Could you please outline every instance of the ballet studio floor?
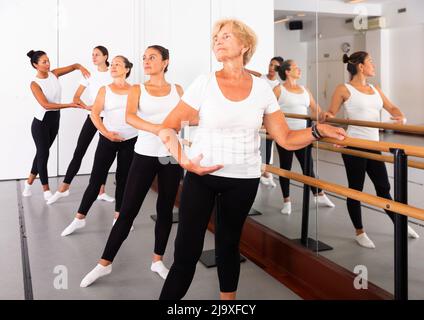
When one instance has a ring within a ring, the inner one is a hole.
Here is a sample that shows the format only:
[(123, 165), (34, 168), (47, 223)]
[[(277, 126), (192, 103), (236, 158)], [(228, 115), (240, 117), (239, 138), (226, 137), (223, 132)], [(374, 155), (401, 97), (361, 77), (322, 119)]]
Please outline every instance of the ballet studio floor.
[[(73, 183), (70, 196), (48, 207), (44, 202), (38, 179), (31, 198), (21, 198), (19, 194), (24, 181), (0, 181), (0, 201), (2, 208), (0, 218), (0, 252), (2, 256), (0, 267), (0, 299), (84, 299), (157, 299), (164, 281), (149, 270), (154, 239), (153, 235), (154, 223), (150, 216), (155, 210), (156, 193), (150, 191), (135, 223), (135, 227), (122, 247), (113, 265), (112, 274), (100, 280), (88, 288), (80, 288), (79, 284), (84, 275), (94, 267), (102, 252), (112, 225), (114, 204), (96, 201), (89, 214), (86, 227), (63, 239), (60, 234), (74, 216), (90, 176), (77, 176)], [(363, 206), (363, 221), (367, 232), (377, 247), (373, 250), (360, 247), (354, 242), (354, 232), (346, 208), (345, 199), (330, 194), (330, 199), (336, 204), (336, 208), (310, 208), (310, 236), (316, 238), (317, 231), (319, 240), (333, 247), (333, 250), (319, 253), (351, 271), (358, 265), (367, 266), (369, 281), (393, 293), (393, 247), (393, 226), (390, 220), (382, 211)], [(254, 207), (263, 214), (252, 218), (290, 238), (298, 238), (300, 233), (302, 198), (302, 189), (299, 183), (292, 182), (291, 190), (293, 213), (288, 217), (280, 213), (282, 197), (280, 187), (273, 189), (260, 186)], [(299, 297), (252, 262), (242, 262), (238, 294), (239, 299), (299, 300)], [(410, 225), (420, 234), (421, 239), (409, 239), (409, 299), (424, 299), (424, 222), (411, 220)], [(193, 282), (185, 299), (218, 299), (219, 291), (216, 268), (208, 269), (199, 262)], [(320, 152), (318, 156), (319, 160), (318, 175), (320, 179), (346, 185), (345, 171), (339, 154)], [(424, 208), (424, 172), (409, 167), (409, 204)], [(384, 134), (383, 140), (422, 146), (422, 138), (393, 134)], [(174, 223), (164, 261), (170, 267), (173, 255), (173, 243), (178, 225)], [(207, 232), (205, 239), (205, 249), (214, 248), (213, 234)], [(109, 176), (107, 188), (110, 195), (114, 189), (113, 174)], [(51, 187), (54, 191), (62, 178), (51, 178)], [(371, 183), (367, 178), (364, 191), (374, 193)], [(388, 164), (389, 176), (393, 184), (392, 166)], [(299, 171), (299, 166), (296, 159), (292, 170)], [(57, 288), (58, 278), (62, 279), (60, 283), (65, 289)], [(276, 156), (273, 163), (279, 163)]]

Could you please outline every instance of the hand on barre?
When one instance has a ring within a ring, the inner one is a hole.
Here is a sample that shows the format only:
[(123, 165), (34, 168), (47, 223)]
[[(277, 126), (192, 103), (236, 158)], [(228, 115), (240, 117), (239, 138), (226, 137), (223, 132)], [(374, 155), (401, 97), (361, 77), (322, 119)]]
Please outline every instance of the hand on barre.
[(402, 125), (406, 124), (407, 120), (404, 116), (393, 116), (389, 119), (393, 120), (394, 123), (399, 124), (404, 124)]

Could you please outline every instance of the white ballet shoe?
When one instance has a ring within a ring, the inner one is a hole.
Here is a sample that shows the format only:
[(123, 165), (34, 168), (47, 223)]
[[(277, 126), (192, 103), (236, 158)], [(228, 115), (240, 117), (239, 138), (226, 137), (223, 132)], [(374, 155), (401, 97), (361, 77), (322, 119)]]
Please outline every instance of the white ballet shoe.
[(356, 240), (359, 245), (366, 248), (374, 249), (375, 247), (375, 246), (372, 240), (368, 237), (366, 233), (365, 232), (361, 234), (356, 236)]
[[(113, 227), (117, 220), (115, 217), (113, 220), (112, 228)], [(134, 231), (134, 227), (132, 224), (130, 231)]]
[(86, 275), (82, 280), (80, 284), (80, 287), (85, 288), (92, 284), (93, 283), (98, 279), (111, 273), (112, 271), (112, 264), (111, 264), (107, 266), (103, 266), (99, 264), (97, 264), (95, 268)]
[(114, 198), (105, 193), (101, 193), (103, 194), (98, 195), (97, 200), (100, 200), (110, 202), (114, 202), (115, 200)]
[(66, 236), (71, 234), (77, 230), (85, 227), (86, 223), (85, 219), (80, 219), (74, 218), (74, 220), (65, 228), (61, 234), (62, 237)]
[(260, 177), (260, 181), (263, 185), (268, 186), (269, 186), (269, 179), (267, 178), (268, 177), (262, 176)]
[(328, 196), (324, 194), (322, 195), (314, 196), (314, 202), (317, 203), (318, 203), (318, 205), (330, 207), (335, 207), (334, 203), (327, 197)]
[(288, 202), (284, 202), (283, 207), (281, 210), (281, 213), (285, 215), (290, 215), (292, 210), (291, 206), (291, 202), (290, 201)]
[(271, 175), (268, 177), (269, 185), (270, 186), (273, 188), (275, 188), (277, 186), (275, 182), (274, 183), (274, 179), (272, 175)]
[(22, 193), (23, 198), (24, 197), (28, 197), (32, 196), (31, 186), (26, 180), (24, 183), (24, 189)]
[(419, 236), (415, 230), (411, 227), (408, 224), (408, 235), (410, 238), (417, 239), (419, 238)]
[(54, 203), (61, 198), (69, 196), (70, 192), (69, 190), (62, 192), (56, 191), (54, 195), (47, 200), (47, 204), (49, 205)]
[(158, 273), (161, 278), (166, 279), (167, 276), (169, 272), (169, 269), (166, 268), (162, 261), (158, 261), (156, 262), (152, 262), (151, 267), (151, 271)]
[(46, 201), (50, 199), (53, 195), (50, 190), (46, 190), (48, 191), (44, 191), (43, 196), (44, 196), (44, 200), (46, 200)]

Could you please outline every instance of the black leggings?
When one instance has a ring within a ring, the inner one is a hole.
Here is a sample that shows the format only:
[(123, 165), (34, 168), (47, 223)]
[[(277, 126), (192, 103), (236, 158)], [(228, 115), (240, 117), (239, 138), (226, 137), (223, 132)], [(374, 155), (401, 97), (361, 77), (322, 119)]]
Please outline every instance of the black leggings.
[(112, 229), (102, 256), (102, 259), (113, 261), (120, 247), (127, 237), (134, 220), (138, 213), (156, 175), (158, 176), (158, 196), (156, 204), (157, 218), (155, 229), (155, 244), (154, 253), (162, 256), (165, 252), (172, 225), (173, 209), (178, 189), (183, 173), (183, 169), (177, 164), (171, 164), (171, 157), (162, 157), (162, 158), (147, 156), (135, 153), (128, 176), (119, 217)]
[(220, 195), (217, 205), (217, 211), (215, 231), (215, 251), (220, 288), (221, 292), (233, 292), (237, 290), (240, 269), (239, 244), (242, 230), (246, 217), (254, 202), (258, 188), (259, 178), (251, 179), (244, 179), (228, 178), (210, 175), (201, 176), (188, 172), (185, 177), (182, 190), (179, 214), (179, 224), (175, 244), (174, 261), (163, 287), (160, 297), (161, 300), (173, 300), (183, 298), (187, 291), (192, 281), (198, 261), (202, 252), (206, 229), (218, 194)]
[(109, 170), (115, 159), (116, 156), (117, 158), (115, 201), (115, 211), (119, 212), (121, 207), (122, 199), (127, 178), (134, 152), (134, 147), (137, 137), (121, 142), (112, 142), (99, 133), (99, 140), (95, 155), (91, 174), (89, 184), (86, 189), (79, 208), (78, 213), (86, 215), (97, 197), (99, 189), (102, 184), (105, 180)]
[[(350, 155), (342, 154), (343, 161), (346, 170), (349, 188), (355, 189), (362, 192), (365, 179), (365, 173), (367, 173), (375, 188), (377, 196), (391, 200), (392, 198), (390, 194), (390, 185), (386, 167), (383, 162), (363, 158)], [(361, 210), (361, 204), (359, 201), (347, 198), (347, 206), (349, 214), (355, 229), (363, 229)], [(364, 149), (354, 148), (349, 147), (348, 149), (358, 150), (377, 154), (381, 154), (381, 152)], [(395, 213), (386, 209), (385, 211), (393, 222), (394, 222)]]
[(49, 156), (49, 150), (55, 139), (57, 135), (59, 129), (60, 115), (60, 111), (46, 111), (42, 121), (34, 118), (31, 126), (31, 131), (36, 147), (36, 154), (34, 158), (31, 170), (31, 174), (35, 175), (39, 174), (40, 179), (42, 185), (48, 185), (48, 171), (47, 167)]
[[(97, 129), (93, 123), (89, 115), (88, 115), (86, 120), (80, 132), (75, 150), (71, 161), (69, 165), (63, 182), (70, 185), (72, 181), (78, 172), (80, 168), (82, 160), (87, 150), (97, 131)], [(105, 180), (102, 184), (106, 184), (106, 178)]]
[(266, 164), (270, 164), (272, 149), (273, 140), (269, 139), (264, 140), (267, 142), (265, 142), (266, 150)]
[[(283, 169), (290, 171), (292, 167), (293, 153), (294, 153), (300, 164), (304, 175), (306, 170), (304, 166), (305, 156), (305, 148), (293, 151), (286, 150), (277, 144), (277, 148), (279, 156), (280, 166)], [(290, 180), (286, 178), (279, 177), (279, 179), (284, 199), (290, 197)], [(314, 195), (321, 192), (322, 190), (315, 187), (310, 187), (311, 190)], [(312, 168), (311, 173), (311, 177), (315, 177), (313, 166), (313, 160), (311, 159)]]

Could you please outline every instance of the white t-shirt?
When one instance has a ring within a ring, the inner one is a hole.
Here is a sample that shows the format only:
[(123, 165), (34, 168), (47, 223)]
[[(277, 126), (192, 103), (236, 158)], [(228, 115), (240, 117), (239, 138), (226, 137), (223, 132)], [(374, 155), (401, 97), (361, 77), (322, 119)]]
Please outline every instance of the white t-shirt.
[[(137, 113), (139, 117), (146, 121), (156, 124), (161, 124), (165, 119), (173, 108), (179, 103), (180, 99), (177, 89), (175, 85), (171, 85), (171, 90), (168, 95), (160, 97), (150, 95), (147, 91), (144, 85), (140, 85), (140, 95), (138, 112)], [(135, 147), (135, 152), (142, 155), (157, 157), (171, 156), (166, 147), (158, 136), (147, 131), (139, 130), (138, 133), (138, 138)]]
[[(48, 72), (48, 77), (44, 79), (39, 78), (35, 76), (32, 81), (38, 84), (46, 98), (49, 103), (53, 103), (60, 104), (61, 102), (61, 87), (60, 83), (58, 79), (52, 72)], [(51, 109), (47, 110), (39, 104), (35, 97), (33, 96), (34, 99), (35, 109), (34, 115), (36, 119), (42, 121), (46, 112), (51, 111), (56, 111), (59, 109)]]
[(128, 95), (117, 94), (112, 91), (109, 86), (105, 86), (106, 90), (104, 106), (104, 116), (103, 123), (107, 130), (119, 133), (120, 136), (126, 140), (136, 137), (138, 134), (137, 129), (133, 128), (133, 127), (126, 123), (125, 117), (127, 100)]
[[(110, 74), (110, 71), (101, 72), (97, 70), (90, 71), (90, 77), (86, 78), (82, 77), (79, 84), (85, 87), (87, 91), (89, 100), (86, 102), (90, 105), (93, 105), (97, 96), (99, 89), (102, 87), (112, 83), (113, 79)], [(87, 113), (89, 114), (92, 112), (87, 109)], [(103, 114), (100, 115), (103, 116)]]
[[(345, 112), (347, 119), (380, 122), (380, 112), (383, 107), (383, 101), (377, 90), (370, 83), (370, 87), (374, 90), (374, 94), (365, 94), (356, 89), (350, 84), (346, 83), (345, 85), (350, 93), (349, 99), (344, 102)], [(348, 136), (355, 138), (377, 141), (379, 141), (379, 129), (377, 128), (355, 126), (349, 125), (347, 131)]]
[(254, 77), (251, 91), (248, 97), (242, 101), (236, 102), (227, 99), (219, 88), (215, 72), (199, 77), (194, 81), (182, 97), (183, 101), (193, 108), (199, 111), (199, 125), (190, 150), (189, 159), (202, 154), (201, 166), (208, 166), (222, 164), (223, 168), (213, 173), (211, 175), (233, 178), (260, 178), (261, 172), (260, 137), (259, 133), (263, 120), (264, 114), (269, 114), (278, 111), (280, 108), (273, 92), (267, 83), (262, 79)]
[(266, 76), (268, 75), (263, 75), (259, 78), (266, 80), (269, 85), (272, 88), (270, 89), (274, 89), (276, 86), (280, 85), (280, 81), (278, 79), (272, 80), (271, 80)]
[[(303, 93), (294, 93), (289, 91), (281, 84), (281, 93), (278, 102), (280, 106), (282, 111), (286, 113), (290, 113), (306, 115), (308, 114), (308, 110), (310, 106), (310, 97), (308, 91), (302, 86)], [(306, 120), (297, 119), (291, 118), (286, 118), (286, 121), (290, 129), (293, 130), (305, 129), (307, 124)]]

